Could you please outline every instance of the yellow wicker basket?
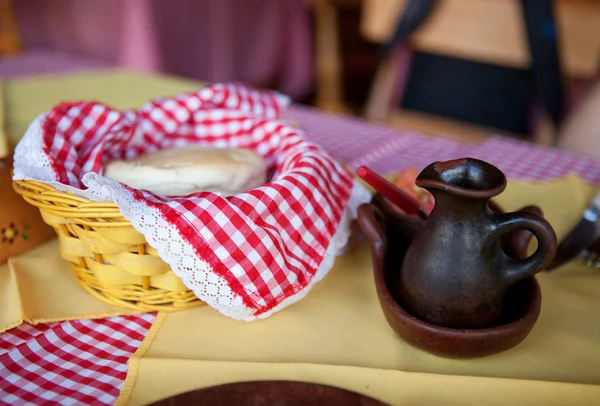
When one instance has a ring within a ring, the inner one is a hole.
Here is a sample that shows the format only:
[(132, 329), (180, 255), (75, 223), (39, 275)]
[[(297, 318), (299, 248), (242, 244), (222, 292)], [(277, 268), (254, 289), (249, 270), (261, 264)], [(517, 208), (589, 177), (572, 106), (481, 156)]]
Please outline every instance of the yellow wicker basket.
[(95, 297), (107, 303), (118, 306), (143, 311), (172, 311), (185, 309), (205, 304), (192, 293), (158, 255), (155, 249), (148, 245), (143, 235), (133, 228), (130, 222), (121, 216), (119, 209), (114, 203), (94, 202), (67, 192), (61, 192), (43, 183), (32, 181), (13, 181), (13, 187), (28, 203), (38, 207), (45, 222), (53, 227), (59, 239), (61, 256), (70, 263), (73, 274), (77, 282)]

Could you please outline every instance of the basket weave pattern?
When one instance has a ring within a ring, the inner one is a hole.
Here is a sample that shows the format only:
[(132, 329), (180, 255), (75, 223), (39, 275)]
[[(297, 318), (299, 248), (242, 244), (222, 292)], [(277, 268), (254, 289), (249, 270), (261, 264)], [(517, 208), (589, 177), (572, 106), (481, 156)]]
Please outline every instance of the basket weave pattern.
[(133, 228), (130, 222), (122, 217), (117, 206), (110, 202), (94, 202), (67, 192), (61, 192), (46, 184), (34, 181), (13, 181), (14, 188), (28, 203), (38, 207), (45, 222), (53, 227), (59, 239), (61, 257), (70, 263), (71, 269), (76, 280), (83, 288), (97, 298), (109, 304), (141, 311), (172, 311), (186, 309), (204, 304), (183, 283), (158, 255), (155, 249), (148, 245), (143, 235)]

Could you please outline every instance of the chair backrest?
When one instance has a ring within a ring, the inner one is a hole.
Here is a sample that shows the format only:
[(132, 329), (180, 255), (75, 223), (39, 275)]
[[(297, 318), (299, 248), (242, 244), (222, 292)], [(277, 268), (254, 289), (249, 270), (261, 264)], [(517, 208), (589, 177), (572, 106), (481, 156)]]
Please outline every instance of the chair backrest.
[[(420, 29), (411, 37), (411, 46), (418, 50), (463, 59), (516, 68), (528, 68), (531, 62), (523, 19), (519, 0), (440, 0), (432, 14)], [(555, 0), (556, 16), (560, 37), (561, 62), (565, 74), (569, 77), (592, 77), (597, 75), (600, 61), (600, 0)], [(361, 26), (362, 35), (368, 40), (381, 43), (388, 39), (400, 14), (404, 8), (406, 0), (370, 0), (364, 4)]]
[[(410, 38), (408, 46), (414, 50), (460, 59), (519, 69), (530, 69), (532, 64), (522, 0), (438, 0), (432, 13)], [(558, 44), (562, 76), (566, 79), (578, 78), (585, 79), (595, 78), (599, 75), (600, 51), (600, 0), (553, 0), (554, 14), (559, 34)], [(399, 98), (406, 81), (406, 75), (398, 82), (401, 60), (391, 58), (379, 67), (366, 105), (365, 114), (369, 119), (380, 120), (395, 114), (391, 104)], [(362, 35), (369, 41), (385, 43), (392, 35), (399, 17), (405, 8), (407, 0), (370, 0), (364, 3), (361, 25)], [(541, 112), (532, 117), (533, 138), (536, 143), (552, 144), (556, 142), (557, 126), (552, 124), (548, 115)], [(548, 72), (544, 71), (545, 86), (549, 84)], [(555, 94), (545, 93), (550, 101)], [(538, 73), (543, 65), (537, 64)]]
[(0, 0), (0, 56), (8, 55), (16, 53), (21, 50), (21, 42), (16, 18), (12, 2), (12, 0)]

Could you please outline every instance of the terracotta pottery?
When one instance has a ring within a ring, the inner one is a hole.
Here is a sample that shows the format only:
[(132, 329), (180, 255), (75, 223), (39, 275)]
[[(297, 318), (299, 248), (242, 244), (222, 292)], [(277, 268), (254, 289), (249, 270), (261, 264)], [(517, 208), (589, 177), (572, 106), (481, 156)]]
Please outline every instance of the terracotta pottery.
[[(506, 178), (499, 169), (483, 161), (467, 158), (445, 162), (436, 162), (425, 168), (417, 177), (416, 184), (428, 190), (435, 198), (435, 207), (410, 245), (400, 269), (396, 271), (401, 277), (390, 286), (402, 299), (404, 307), (415, 316), (434, 325), (458, 328), (479, 328), (493, 325), (501, 314), (508, 289), (516, 283), (537, 273), (551, 262), (556, 249), (556, 236), (550, 224), (541, 217), (531, 213), (496, 213), (489, 208), (489, 200), (503, 191), (506, 186)], [(505, 234), (527, 229), (534, 234), (538, 242), (538, 249), (526, 259), (517, 259), (507, 256), (502, 249), (502, 238)]]
[[(503, 309), (493, 326), (475, 329), (451, 328), (435, 325), (419, 319), (407, 311), (403, 306), (402, 298), (390, 291), (389, 286), (396, 286), (400, 279), (399, 270), (402, 266), (407, 251), (413, 237), (414, 219), (398, 213), (383, 198), (375, 196), (372, 203), (364, 205), (359, 208), (358, 218), (361, 228), (371, 242), (376, 289), (382, 310), (390, 327), (405, 341), (430, 353), (447, 357), (468, 358), (486, 356), (507, 350), (517, 345), (527, 337), (538, 318), (541, 306), (541, 292), (538, 284), (534, 277), (524, 279), (508, 289), (505, 298)], [(516, 257), (526, 257), (528, 239), (521, 239), (517, 233), (509, 245), (515, 252)]]
[(319, 384), (289, 381), (252, 381), (227, 384), (191, 391), (168, 398), (152, 404), (152, 406), (174, 406), (197, 405), (226, 406), (234, 405), (241, 406), (319, 406), (323, 405), (332, 406), (385, 406), (385, 404), (376, 400), (363, 395), (338, 388)]

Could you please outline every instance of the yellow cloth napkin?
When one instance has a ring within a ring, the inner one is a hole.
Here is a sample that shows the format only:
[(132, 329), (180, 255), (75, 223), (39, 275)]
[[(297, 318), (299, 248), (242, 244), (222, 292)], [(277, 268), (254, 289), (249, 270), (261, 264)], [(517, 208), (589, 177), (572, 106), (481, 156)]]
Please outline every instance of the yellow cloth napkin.
[[(262, 380), (287, 380), (319, 383), (342, 388), (369, 396), (392, 405), (431, 406), (455, 405), (460, 406), (553, 405), (597, 405), (600, 394), (600, 386), (549, 382), (417, 373), (392, 370), (298, 363), (268, 363), (224, 362), (152, 358), (144, 360), (138, 376), (139, 381), (144, 383), (144, 391), (136, 389), (128, 404), (135, 405), (145, 405), (176, 392), (180, 393), (199, 388), (234, 382)], [(120, 400), (116, 405), (123, 404)]]
[[(365, 394), (392, 404), (596, 404), (600, 398), (600, 326), (597, 316), (600, 311), (600, 271), (572, 262), (558, 270), (538, 275), (543, 293), (543, 307), (538, 323), (525, 341), (513, 349), (493, 356), (471, 360), (447, 359), (428, 354), (401, 341), (387, 324), (379, 307), (374, 285), (369, 247), (364, 243), (337, 260), (330, 274), (311, 291), (304, 300), (265, 320), (247, 323), (232, 320), (207, 307), (167, 315), (161, 314), (148, 337), (131, 362), (129, 373), (118, 403), (145, 404), (188, 390), (235, 381), (261, 379), (285, 379), (327, 383)], [(578, 220), (595, 190), (574, 175), (553, 182), (535, 183), (511, 181), (506, 191), (497, 201), (507, 210), (514, 210), (526, 204), (537, 203), (562, 237)]]
[(32, 323), (50, 322), (74, 319), (87, 319), (137, 313), (138, 312), (106, 304), (93, 297), (77, 284), (71, 273), (68, 263), (61, 258), (59, 252), (58, 242), (56, 238), (11, 259), (0, 265), (0, 332), (16, 326), (25, 321)]

